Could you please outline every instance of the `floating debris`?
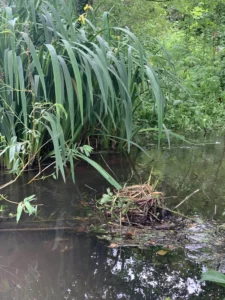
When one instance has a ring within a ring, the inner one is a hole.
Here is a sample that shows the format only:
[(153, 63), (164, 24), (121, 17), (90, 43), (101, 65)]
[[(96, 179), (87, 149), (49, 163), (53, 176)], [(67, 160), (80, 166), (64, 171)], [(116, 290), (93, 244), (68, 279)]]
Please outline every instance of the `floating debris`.
[(163, 207), (164, 205), (164, 196), (162, 192), (155, 191), (153, 186), (147, 183), (139, 185), (126, 186), (118, 191), (111, 192), (108, 188), (107, 193), (108, 194), (104, 194), (102, 198), (99, 202), (99, 208), (105, 212), (106, 216), (110, 218), (113, 221), (118, 220), (121, 224), (128, 225), (152, 225), (152, 223), (156, 221), (160, 222), (163, 217), (164, 213)]

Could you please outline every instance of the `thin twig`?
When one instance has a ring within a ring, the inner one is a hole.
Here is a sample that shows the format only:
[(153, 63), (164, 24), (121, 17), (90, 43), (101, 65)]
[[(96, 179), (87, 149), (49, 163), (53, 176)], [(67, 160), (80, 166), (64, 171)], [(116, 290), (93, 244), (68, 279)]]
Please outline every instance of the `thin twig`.
[(160, 220), (156, 215), (149, 211), (149, 214), (153, 216), (157, 221), (162, 222)]
[(37, 172), (39, 173), (35, 175), (27, 184), (29, 184), (36, 179), (39, 175), (45, 171), (50, 167), (56, 163), (55, 161), (45, 167), (44, 169), (39, 172)]
[(0, 190), (12, 184), (17, 181), (17, 180), (21, 175), (25, 169), (29, 166), (30, 162), (33, 160), (40, 149), (44, 147), (47, 143), (51, 141), (51, 139), (50, 139), (44, 143), (34, 154), (27, 162), (23, 167), (17, 176), (12, 180), (1, 186), (0, 185)]
[(177, 209), (179, 207), (185, 202), (192, 196), (196, 193), (199, 192), (199, 189), (196, 190), (188, 196), (184, 198), (186, 199), (182, 200), (177, 206), (176, 205), (174, 209)]
[(174, 214), (175, 215), (177, 215), (186, 219), (195, 221), (196, 223), (196, 219), (191, 217), (189, 217), (181, 213), (168, 208), (166, 206), (158, 205), (159, 208), (166, 210)]
[(118, 179), (116, 175), (107, 163), (102, 155), (100, 155), (105, 164), (115, 177)]
[(16, 202), (9, 200), (6, 198), (5, 198), (3, 194), (0, 194), (0, 199), (2, 199), (10, 203), (18, 205), (18, 202)]

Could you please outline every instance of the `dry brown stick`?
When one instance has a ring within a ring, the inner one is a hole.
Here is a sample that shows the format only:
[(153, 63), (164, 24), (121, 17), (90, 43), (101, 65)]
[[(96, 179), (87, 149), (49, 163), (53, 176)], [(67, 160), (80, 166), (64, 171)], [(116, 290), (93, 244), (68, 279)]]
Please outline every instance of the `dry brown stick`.
[(138, 223), (132, 222), (131, 221), (132, 224), (137, 226), (141, 228), (145, 228), (146, 226), (143, 225)]
[(29, 184), (33, 181), (42, 173), (50, 167), (56, 163), (55, 161), (45, 167), (43, 170), (39, 171), (39, 173), (34, 176), (27, 184)]
[[(0, 199), (4, 199), (3, 200), (13, 204), (18, 205), (19, 203), (20, 202), (16, 202), (6, 199), (8, 198), (5, 198), (3, 194), (0, 194)], [(34, 206), (43, 206), (43, 204), (37, 204)]]
[(156, 215), (149, 211), (149, 212), (157, 221), (162, 222), (160, 220)]
[(21, 175), (26, 168), (29, 164), (29, 162), (27, 162), (16, 177), (12, 180), (1, 186), (0, 185), (0, 190), (17, 181), (17, 180)]
[(177, 209), (179, 207), (185, 202), (192, 196), (196, 193), (199, 192), (199, 189), (196, 190), (188, 196), (184, 198), (186, 199), (182, 200), (177, 206), (176, 205), (174, 209)]
[(140, 191), (134, 195), (132, 195), (132, 198), (135, 198), (141, 194), (142, 194), (142, 191)]

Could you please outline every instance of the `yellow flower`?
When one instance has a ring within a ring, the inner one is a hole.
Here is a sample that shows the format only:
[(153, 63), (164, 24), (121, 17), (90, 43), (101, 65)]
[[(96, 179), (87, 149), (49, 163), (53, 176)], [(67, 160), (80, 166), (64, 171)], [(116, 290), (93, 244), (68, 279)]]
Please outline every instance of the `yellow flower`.
[(78, 19), (78, 21), (79, 21), (83, 24), (85, 24), (85, 14), (81, 14)]
[(87, 9), (93, 10), (93, 7), (91, 5), (87, 4), (86, 4), (84, 8), (84, 11), (89, 10)]

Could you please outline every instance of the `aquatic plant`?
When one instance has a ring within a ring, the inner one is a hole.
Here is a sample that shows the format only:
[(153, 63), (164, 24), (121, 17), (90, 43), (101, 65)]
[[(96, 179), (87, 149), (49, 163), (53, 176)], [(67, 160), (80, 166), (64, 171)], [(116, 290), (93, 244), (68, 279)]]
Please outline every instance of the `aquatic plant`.
[(0, 34), (0, 130), (1, 164), (17, 174), (23, 170), (51, 159), (56, 169), (56, 176), (60, 173), (65, 180), (64, 168), (69, 162), (73, 178), (74, 180), (74, 159), (84, 159), (98, 169), (116, 188), (120, 187), (109, 174), (88, 158), (93, 148), (102, 147), (106, 148), (119, 146), (123, 147), (126, 142), (129, 151), (132, 138), (139, 130), (134, 130), (132, 118), (133, 112), (139, 103), (139, 97), (143, 92), (156, 100), (158, 116), (159, 139), (162, 131), (162, 125), (164, 101), (157, 75), (148, 63), (143, 49), (139, 41), (134, 34), (125, 28), (110, 27), (109, 14), (104, 12), (101, 21), (95, 18), (95, 11), (89, 6), (85, 8), (85, 14), (77, 17), (73, 1), (56, 0), (52, 1), (42, 1), (24, 0), (22, 1), (10, 1), (10, 7), (1, 3)]
[(18, 204), (17, 209), (17, 214), (16, 219), (17, 223), (18, 223), (21, 217), (23, 211), (29, 214), (29, 216), (35, 214), (33, 215), (37, 215), (37, 205), (35, 206), (32, 205), (31, 202), (32, 201), (36, 199), (35, 196), (36, 195), (32, 195), (28, 197), (27, 197), (21, 202)]
[[(6, 198), (3, 194), (0, 194), (0, 201), (2, 201), (2, 200), (8, 203), (13, 204), (17, 206), (17, 211), (15, 215), (14, 216), (11, 212), (9, 215), (11, 217), (16, 216), (16, 218), (17, 224), (20, 220), (21, 216), (23, 212), (27, 214), (29, 214), (29, 216), (33, 215), (37, 216), (37, 207), (40, 205), (32, 204), (32, 201), (36, 200), (36, 196), (34, 195), (32, 195), (23, 199), (22, 201), (18, 203), (10, 200)], [(2, 206), (2, 212), (5, 213), (5, 212), (8, 207), (3, 205), (0, 206), (1, 208)]]
[(218, 284), (224, 287), (225, 287), (225, 275), (222, 273), (218, 271), (214, 270), (209, 270), (209, 271), (202, 273), (201, 279), (200, 282), (207, 281), (213, 282)]

